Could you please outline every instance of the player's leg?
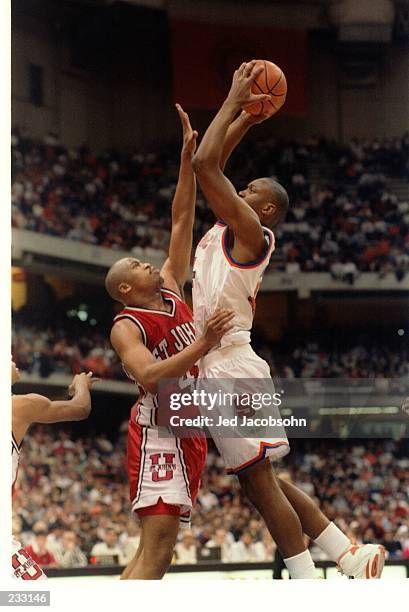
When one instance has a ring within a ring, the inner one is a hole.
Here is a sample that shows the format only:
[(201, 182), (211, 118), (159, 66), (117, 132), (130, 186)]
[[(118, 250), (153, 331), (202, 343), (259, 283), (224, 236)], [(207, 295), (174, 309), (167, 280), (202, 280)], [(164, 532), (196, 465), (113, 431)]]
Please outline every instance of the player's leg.
[(130, 480), (130, 491), (133, 511), (137, 513), (141, 521), (141, 539), (139, 548), (134, 558), (123, 572), (122, 579), (126, 580), (141, 579), (162, 579), (171, 561), (180, 523), (190, 520), (186, 515), (191, 509), (195, 501), (206, 458), (206, 439), (200, 436), (191, 439), (181, 440), (174, 438), (160, 438), (157, 429), (130, 426), (131, 434), (128, 439), (128, 469)]
[(160, 580), (166, 572), (171, 562), (179, 528), (179, 514), (172, 515), (148, 515), (141, 518), (141, 527), (143, 542), (139, 555), (135, 557), (135, 562), (131, 562), (128, 573), (121, 579), (130, 580)]
[(347, 575), (363, 579), (379, 578), (382, 572), (385, 558), (385, 553), (383, 547), (375, 544), (368, 544), (361, 546), (355, 546), (341, 530), (323, 514), (316, 503), (303, 491), (290, 482), (279, 478), (280, 487), (298, 515), (304, 532), (326, 553), (331, 560), (337, 562), (341, 571)]
[[(284, 494), (287, 498), (299, 517), (302, 527), (304, 533), (314, 540), (327, 528), (330, 522), (322, 512), (314, 501), (303, 491), (288, 481), (278, 478), (279, 485)], [(337, 557), (345, 551), (350, 544), (349, 539), (340, 532), (343, 537), (342, 543), (343, 549), (338, 553)]]
[(142, 539), (143, 534), (141, 532), (141, 535), (137, 551), (136, 551), (135, 555), (128, 564), (125, 568), (120, 577), (120, 580), (125, 580), (129, 578), (135, 567), (138, 559), (142, 551), (143, 545), (143, 537)]
[(281, 553), (292, 578), (315, 578), (315, 569), (310, 553), (306, 549), (303, 539), (303, 532), (299, 517), (282, 490), (268, 458), (253, 465), (238, 475), (242, 489), (263, 518), (270, 533)]

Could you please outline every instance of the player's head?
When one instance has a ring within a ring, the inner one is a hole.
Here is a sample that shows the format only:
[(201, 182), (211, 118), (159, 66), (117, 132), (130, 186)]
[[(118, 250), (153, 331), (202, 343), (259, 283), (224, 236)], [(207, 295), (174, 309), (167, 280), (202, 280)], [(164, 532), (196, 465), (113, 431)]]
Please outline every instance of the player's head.
[(14, 361), (12, 361), (11, 364), (11, 375), (12, 385), (13, 385), (18, 381), (20, 377), (20, 373)]
[(263, 226), (273, 228), (283, 221), (288, 211), (289, 201), (288, 195), (283, 186), (271, 178), (266, 177), (252, 180), (244, 190), (240, 191), (239, 194), (258, 215)]
[(163, 284), (163, 280), (160, 275), (160, 271), (148, 263), (143, 263), (135, 258), (124, 258), (114, 263), (109, 270), (105, 279), (105, 286), (107, 291), (112, 298), (124, 304), (137, 304), (148, 296), (155, 294)]

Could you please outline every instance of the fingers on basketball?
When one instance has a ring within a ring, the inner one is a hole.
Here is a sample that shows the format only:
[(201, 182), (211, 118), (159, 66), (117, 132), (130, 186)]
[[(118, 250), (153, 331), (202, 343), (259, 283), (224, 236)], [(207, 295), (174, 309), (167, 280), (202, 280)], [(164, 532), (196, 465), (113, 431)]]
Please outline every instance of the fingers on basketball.
[(261, 98), (244, 107), (245, 111), (255, 116), (265, 117), (274, 115), (283, 105), (285, 101), (287, 92), (287, 85), (286, 78), (281, 68), (275, 64), (267, 60), (256, 60), (252, 70), (252, 72), (255, 76), (252, 87), (252, 93), (255, 95), (268, 94), (268, 98)]

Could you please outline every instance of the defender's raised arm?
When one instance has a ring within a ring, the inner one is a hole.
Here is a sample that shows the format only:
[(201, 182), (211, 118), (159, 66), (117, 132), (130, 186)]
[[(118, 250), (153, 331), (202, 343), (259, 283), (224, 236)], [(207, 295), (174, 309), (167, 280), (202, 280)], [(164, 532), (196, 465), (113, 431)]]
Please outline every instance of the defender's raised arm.
[(179, 177), (172, 205), (172, 224), (169, 251), (169, 255), (162, 268), (161, 275), (164, 279), (166, 286), (176, 291), (182, 295), (184, 285), (188, 277), (190, 267), (196, 195), (196, 180), (192, 165), (192, 159), (196, 149), (197, 131), (192, 129), (188, 115), (178, 103), (176, 108), (180, 118), (183, 130), (183, 143), (180, 161)]

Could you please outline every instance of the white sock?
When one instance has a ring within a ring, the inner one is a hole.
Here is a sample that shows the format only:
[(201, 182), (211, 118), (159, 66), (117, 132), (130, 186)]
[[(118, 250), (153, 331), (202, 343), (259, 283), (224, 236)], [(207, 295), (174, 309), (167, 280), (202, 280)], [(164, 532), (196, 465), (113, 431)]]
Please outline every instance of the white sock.
[(337, 561), (340, 556), (351, 546), (351, 541), (332, 521), (321, 533), (315, 540), (315, 542), (328, 556), (333, 561)]
[(316, 573), (314, 563), (311, 556), (309, 550), (305, 550), (305, 551), (289, 558), (283, 560), (289, 572), (292, 579), (309, 579), (316, 578)]

